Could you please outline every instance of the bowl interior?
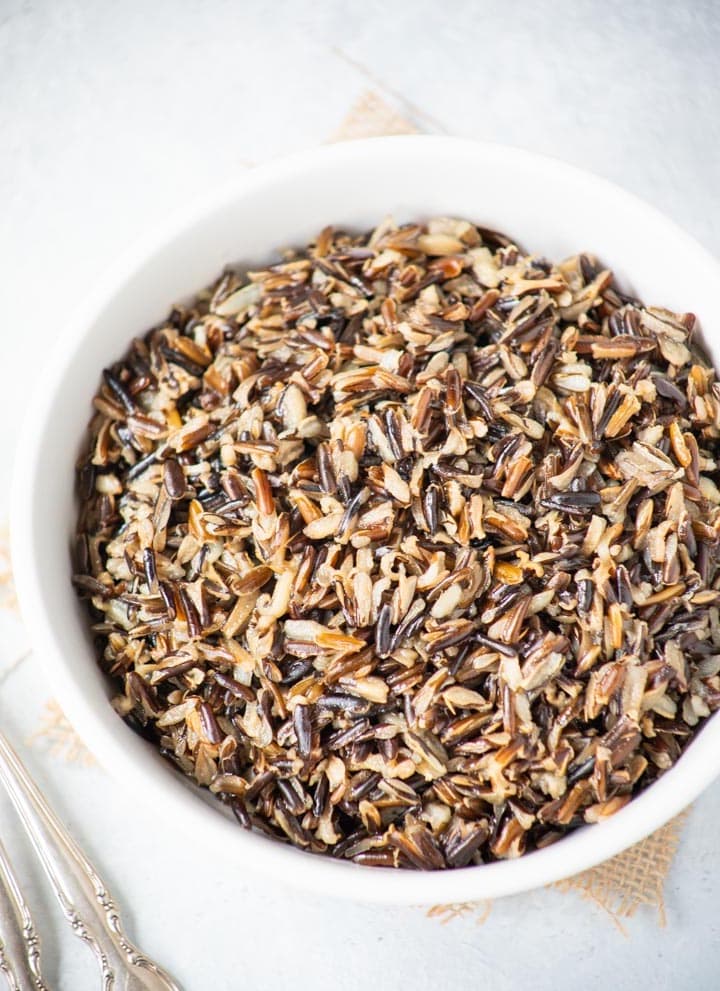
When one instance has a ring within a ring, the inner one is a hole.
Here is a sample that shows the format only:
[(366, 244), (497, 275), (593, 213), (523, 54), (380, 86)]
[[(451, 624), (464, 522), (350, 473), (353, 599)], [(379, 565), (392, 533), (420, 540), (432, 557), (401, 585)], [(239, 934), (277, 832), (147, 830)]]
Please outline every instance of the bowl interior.
[(306, 153), (250, 173), (137, 246), (91, 292), (87, 303), (71, 322), (34, 401), (21, 448), (13, 513), (13, 555), (22, 607), (35, 644), (47, 663), (61, 704), (103, 764), (116, 771), (132, 791), (175, 819), (204, 830), (242, 861), (316, 889), (379, 900), (434, 901), (488, 897), (533, 887), (585, 868), (641, 838), (681, 809), (714, 775), (720, 761), (720, 725), (713, 719), (675, 768), (609, 822), (573, 834), (556, 847), (510, 862), (431, 875), (360, 868), (305, 854), (242, 831), (224, 817), (214, 800), (215, 814), (206, 809), (206, 795), (188, 784), (120, 721), (107, 702), (110, 690), (97, 667), (85, 617), (69, 581), (69, 552), (74, 524), (74, 469), (102, 368), (122, 355), (132, 337), (142, 333), (166, 314), (171, 304), (207, 285), (228, 262), (255, 265), (268, 261), (280, 247), (304, 243), (327, 224), (365, 230), (389, 213), (401, 221), (440, 215), (459, 215), (510, 234), (528, 249), (556, 260), (586, 249), (615, 271), (623, 288), (656, 305), (695, 312), (701, 320), (705, 348), (717, 364), (720, 324), (717, 265), (699, 246), (651, 208), (608, 183), (557, 162), (511, 149), (441, 138), (393, 138), (351, 143)]

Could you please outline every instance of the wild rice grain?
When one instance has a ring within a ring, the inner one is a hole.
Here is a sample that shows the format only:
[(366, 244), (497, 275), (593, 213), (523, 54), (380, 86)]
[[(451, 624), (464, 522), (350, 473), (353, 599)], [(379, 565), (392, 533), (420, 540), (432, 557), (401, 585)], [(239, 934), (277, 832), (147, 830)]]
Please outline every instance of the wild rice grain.
[(166, 491), (172, 500), (180, 500), (185, 494), (187, 489), (185, 476), (181, 466), (175, 459), (170, 458), (165, 461), (163, 467), (163, 479)]

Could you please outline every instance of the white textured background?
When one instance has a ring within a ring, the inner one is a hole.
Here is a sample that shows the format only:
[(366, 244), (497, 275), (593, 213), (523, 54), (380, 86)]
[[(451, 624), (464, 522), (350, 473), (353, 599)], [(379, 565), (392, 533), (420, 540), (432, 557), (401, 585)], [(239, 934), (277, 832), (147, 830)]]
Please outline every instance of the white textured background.
[[(712, 2), (661, 2), (415, 0), (411, 2), (192, 2), (188, 0), (0, 0), (0, 445), (0, 524), (7, 511), (7, 486), (19, 415), (27, 401), (34, 369), (84, 288), (134, 237), (183, 202), (252, 164), (327, 139), (362, 92), (373, 88), (421, 129), (505, 142), (552, 154), (609, 177), (654, 203), (720, 255), (720, 7)], [(189, 991), (309, 988), (521, 989), (613, 988), (630, 991), (646, 983), (658, 991), (712, 990), (720, 986), (720, 932), (718, 928), (720, 785), (710, 790), (693, 808), (667, 887), (668, 929), (661, 931), (652, 912), (642, 910), (621, 933), (600, 908), (551, 890), (498, 902), (482, 927), (471, 912), (445, 926), (416, 909), (378, 909), (312, 900), (226, 871), (220, 853), (174, 835), (159, 835), (150, 809), (136, 809), (103, 772), (64, 762), (37, 745), (26, 751), (30, 765), (119, 894), (141, 943), (174, 969)], [(48, 693), (19, 625), (5, 614), (0, 623), (0, 723), (21, 743), (36, 728)], [(15, 826), (0, 799), (0, 831), (14, 851), (45, 932), (48, 974), (62, 991), (97, 987), (91, 962), (60, 925)]]

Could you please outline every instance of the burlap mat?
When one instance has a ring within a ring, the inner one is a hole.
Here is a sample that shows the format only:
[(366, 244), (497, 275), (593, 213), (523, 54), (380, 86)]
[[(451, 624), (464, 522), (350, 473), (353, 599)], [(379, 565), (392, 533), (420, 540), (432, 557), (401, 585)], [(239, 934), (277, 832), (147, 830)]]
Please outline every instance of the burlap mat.
[(9, 532), (7, 524), (0, 524), (0, 609), (15, 610), (17, 606), (17, 602), (12, 574), (9, 546)]
[[(577, 894), (603, 908), (619, 928), (623, 929), (621, 919), (632, 917), (641, 905), (655, 909), (658, 925), (665, 926), (664, 884), (678, 844), (685, 815), (683, 814), (640, 843), (602, 865), (553, 885), (558, 891)], [(336, 141), (386, 135), (416, 133), (420, 130), (409, 118), (414, 114), (394, 108), (374, 91), (368, 90), (359, 97), (332, 137)], [(491, 905), (485, 902), (433, 906), (427, 913), (430, 917), (439, 919), (444, 924), (461, 917), (472, 914), (480, 924), (490, 915)]]
[[(678, 845), (685, 815), (681, 815), (645, 840), (604, 864), (551, 886), (559, 892), (570, 892), (595, 903), (607, 912), (619, 928), (623, 929), (621, 920), (631, 917), (642, 905), (654, 909), (659, 925), (665, 925), (664, 890), (665, 881)], [(367, 91), (360, 96), (331, 138), (336, 141), (383, 135), (416, 133), (419, 129), (411, 121), (412, 111), (395, 109), (374, 91)], [(49, 700), (34, 731), (27, 740), (55, 758), (86, 766), (93, 763), (93, 759), (54, 700)], [(428, 916), (444, 924), (469, 915), (482, 924), (488, 917), (493, 907), (489, 902), (437, 905), (428, 910)], [(7, 528), (0, 525), (0, 611), (15, 612), (17, 608), (10, 565)], [(11, 665), (23, 659), (19, 656)]]

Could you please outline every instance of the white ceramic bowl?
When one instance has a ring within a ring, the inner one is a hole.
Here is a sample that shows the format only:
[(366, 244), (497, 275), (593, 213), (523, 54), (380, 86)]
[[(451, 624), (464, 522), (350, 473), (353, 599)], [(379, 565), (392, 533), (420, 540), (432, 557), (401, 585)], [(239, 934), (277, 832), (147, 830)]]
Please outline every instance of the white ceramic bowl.
[(208, 846), (222, 849), (228, 864), (285, 878), (297, 885), (323, 893), (382, 902), (439, 903), (495, 897), (530, 889), (591, 867), (648, 835), (685, 807), (720, 770), (720, 716), (713, 717), (674, 768), (609, 821), (581, 829), (550, 848), (513, 861), (433, 873), (368, 868), (307, 854), (240, 829), (214, 800), (188, 783), (116, 716), (108, 701), (110, 690), (96, 664), (85, 617), (70, 583), (69, 549), (75, 520), (74, 468), (102, 368), (122, 355), (131, 338), (163, 317), (172, 303), (207, 285), (228, 262), (262, 263), (276, 247), (303, 243), (328, 223), (366, 229), (390, 212), (400, 221), (442, 214), (459, 215), (513, 234), (526, 247), (555, 259), (587, 249), (616, 271), (621, 283), (646, 301), (699, 314), (710, 353), (720, 360), (720, 268), (700, 246), (652, 208), (605, 181), (550, 159), (508, 148), (448, 138), (398, 137), (347, 143), (300, 154), (241, 175), (236, 182), (139, 244), (94, 287), (90, 297), (68, 326), (34, 400), (20, 449), (12, 517), (13, 559), (22, 610), (36, 650), (45, 665), (61, 705), (95, 755), (127, 788), (129, 816), (136, 801), (152, 806), (158, 817), (205, 837)]

